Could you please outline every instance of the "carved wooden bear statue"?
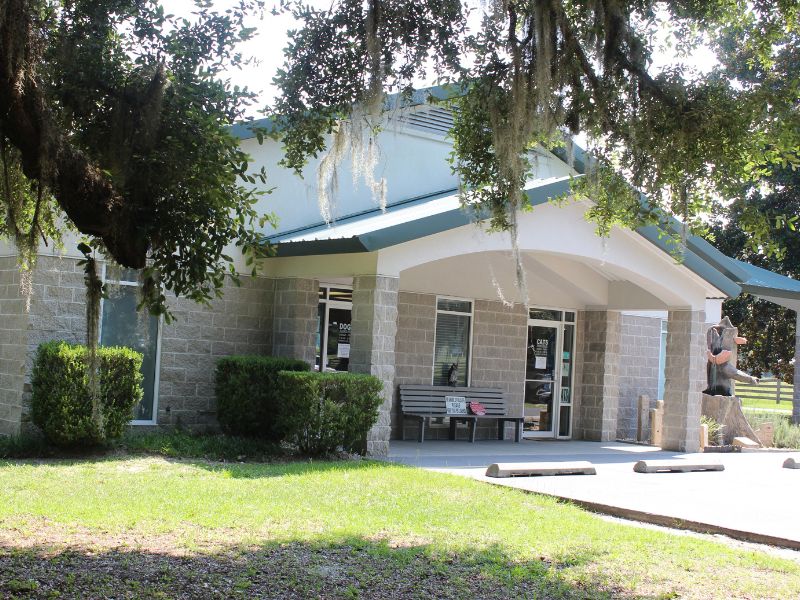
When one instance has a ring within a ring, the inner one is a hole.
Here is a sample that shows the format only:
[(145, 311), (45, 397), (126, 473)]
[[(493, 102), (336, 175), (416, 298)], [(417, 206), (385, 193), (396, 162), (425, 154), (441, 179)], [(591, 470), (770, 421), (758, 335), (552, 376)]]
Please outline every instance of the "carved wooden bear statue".
[(731, 380), (735, 380), (758, 385), (758, 379), (736, 368), (736, 346), (747, 343), (746, 338), (738, 337), (738, 330), (726, 316), (716, 325), (710, 328), (707, 333), (707, 389), (703, 391), (707, 395), (732, 396)]

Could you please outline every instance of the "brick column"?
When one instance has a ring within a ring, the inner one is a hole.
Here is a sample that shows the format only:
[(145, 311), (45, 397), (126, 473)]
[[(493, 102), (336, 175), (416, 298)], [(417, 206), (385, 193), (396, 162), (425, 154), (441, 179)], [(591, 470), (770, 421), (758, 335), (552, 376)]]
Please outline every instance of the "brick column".
[(378, 420), (368, 434), (367, 451), (370, 456), (384, 456), (388, 454), (391, 425), (391, 407), (394, 389), (395, 369), (395, 341), (397, 329), (398, 299), (399, 279), (380, 275), (356, 276), (353, 283), (353, 304), (349, 371), (370, 374), (379, 378), (383, 383), (383, 402), (379, 410)]
[(621, 351), (621, 316), (619, 312), (611, 311), (585, 311), (583, 317), (584, 330), (582, 352), (583, 356), (581, 380), (582, 384), (580, 413), (581, 417), (580, 422), (584, 439), (596, 441), (607, 441), (615, 439), (617, 428), (617, 417), (620, 390), (619, 377), (619, 359)]
[(798, 310), (796, 320), (796, 333), (795, 360), (794, 377), (793, 381), (794, 385), (793, 398), (792, 423), (796, 424), (800, 424), (800, 310)]
[(697, 452), (699, 448), (699, 432), (702, 398), (702, 392), (706, 384), (706, 364), (705, 315), (704, 311), (670, 310), (668, 314), (665, 377), (664, 396), (663, 445), (664, 449), (683, 452)]
[(277, 279), (275, 286), (273, 329), (273, 355), (301, 359), (313, 365), (315, 361), (315, 343), (318, 323), (319, 283), (314, 279)]

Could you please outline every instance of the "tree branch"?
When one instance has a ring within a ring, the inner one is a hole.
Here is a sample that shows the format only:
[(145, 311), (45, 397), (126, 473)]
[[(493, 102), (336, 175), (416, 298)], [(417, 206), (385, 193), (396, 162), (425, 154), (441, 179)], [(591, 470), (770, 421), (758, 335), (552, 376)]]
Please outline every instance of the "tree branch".
[(0, 10), (0, 120), (5, 136), (20, 152), (23, 173), (29, 178), (47, 186), (69, 218), (82, 233), (101, 238), (109, 252), (121, 265), (134, 268), (144, 267), (149, 243), (136, 226), (137, 220), (128, 214), (124, 200), (107, 177), (79, 150), (75, 147), (56, 124), (46, 106), (43, 95), (33, 72), (35, 61), (30, 44), (35, 37), (30, 15), (34, 12), (26, 0), (6, 0)]

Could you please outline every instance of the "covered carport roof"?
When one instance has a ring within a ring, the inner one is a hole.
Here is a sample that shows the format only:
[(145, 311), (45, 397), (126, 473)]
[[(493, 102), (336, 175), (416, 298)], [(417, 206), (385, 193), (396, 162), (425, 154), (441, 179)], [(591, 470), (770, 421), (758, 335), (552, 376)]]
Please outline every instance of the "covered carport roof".
[(800, 281), (781, 275), (760, 267), (755, 266), (745, 262), (729, 258), (727, 259), (746, 274), (738, 283), (741, 287), (742, 291), (800, 313)]
[[(278, 257), (291, 257), (372, 252), (476, 222), (479, 217), (464, 210), (460, 204), (457, 190), (452, 189), (395, 203), (382, 211), (378, 208), (343, 217), (332, 224), (319, 223), (300, 229), (274, 235), (265, 239), (276, 246)], [(728, 296), (733, 297), (745, 292), (795, 310), (800, 309), (800, 281), (728, 257), (700, 237), (689, 235), (681, 252), (681, 263), (691, 271)], [(569, 177), (534, 182), (525, 190), (533, 206), (541, 204), (570, 192), (570, 181)], [(654, 226), (638, 228), (636, 232), (665, 253), (674, 252), (667, 237)]]

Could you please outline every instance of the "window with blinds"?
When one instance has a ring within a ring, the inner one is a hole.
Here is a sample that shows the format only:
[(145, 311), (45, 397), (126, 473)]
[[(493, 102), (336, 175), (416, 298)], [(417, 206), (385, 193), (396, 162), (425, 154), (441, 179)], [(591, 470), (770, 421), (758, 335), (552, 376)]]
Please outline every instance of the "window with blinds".
[(472, 301), (447, 298), (438, 298), (435, 337), (433, 385), (448, 386), (451, 368), (455, 365), (456, 378), (458, 386), (467, 386), (469, 379), (469, 367), (471, 344)]

